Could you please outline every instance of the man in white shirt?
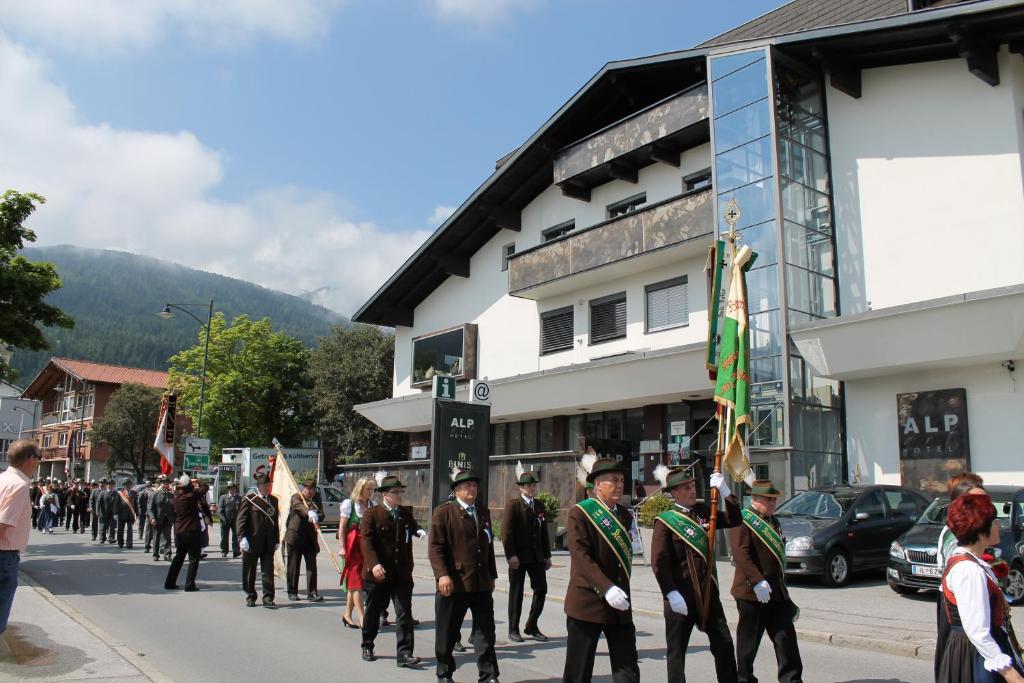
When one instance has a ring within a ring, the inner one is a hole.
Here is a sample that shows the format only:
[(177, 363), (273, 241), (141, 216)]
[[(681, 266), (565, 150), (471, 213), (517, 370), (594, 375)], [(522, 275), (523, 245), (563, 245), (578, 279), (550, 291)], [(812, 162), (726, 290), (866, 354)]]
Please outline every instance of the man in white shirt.
[(37, 444), (30, 440), (17, 440), (8, 450), (8, 467), (0, 476), (0, 634), (6, 629), (17, 585), (17, 574), (20, 561), (20, 552), (26, 549), (31, 527), (30, 473), (34, 472), (41, 457), (41, 453)]

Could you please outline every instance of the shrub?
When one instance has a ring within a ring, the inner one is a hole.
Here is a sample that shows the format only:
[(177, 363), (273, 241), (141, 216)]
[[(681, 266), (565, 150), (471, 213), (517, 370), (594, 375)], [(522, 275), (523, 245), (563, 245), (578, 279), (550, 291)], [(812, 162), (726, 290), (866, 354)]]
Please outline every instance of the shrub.
[(561, 506), (559, 499), (553, 495), (547, 492), (541, 492), (536, 495), (536, 500), (543, 504), (546, 518), (549, 521), (555, 521), (559, 513)]
[(637, 521), (638, 525), (648, 528), (652, 528), (656, 517), (661, 513), (672, 508), (673, 502), (670, 497), (662, 493), (650, 496), (637, 508), (638, 517)]

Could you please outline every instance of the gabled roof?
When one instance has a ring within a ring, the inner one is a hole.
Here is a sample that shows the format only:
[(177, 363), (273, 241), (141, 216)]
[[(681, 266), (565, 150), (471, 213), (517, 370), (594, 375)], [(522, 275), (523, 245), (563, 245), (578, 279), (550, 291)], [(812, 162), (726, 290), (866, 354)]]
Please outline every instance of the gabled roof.
[(167, 388), (168, 372), (63, 358), (54, 356), (33, 380), (22, 394), (25, 398), (38, 397), (39, 393), (48, 389), (56, 374), (65, 373), (77, 379), (96, 384), (106, 384), (121, 385), (130, 383), (143, 385), (159, 389)]

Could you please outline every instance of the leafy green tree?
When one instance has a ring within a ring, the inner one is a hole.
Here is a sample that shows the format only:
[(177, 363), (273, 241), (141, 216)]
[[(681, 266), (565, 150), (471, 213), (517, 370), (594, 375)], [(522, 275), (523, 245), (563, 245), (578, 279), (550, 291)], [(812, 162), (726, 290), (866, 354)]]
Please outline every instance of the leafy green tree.
[(325, 447), (343, 454), (352, 454), (362, 450), (371, 461), (402, 459), (407, 446), (406, 434), (383, 431), (352, 409), (354, 405), (391, 397), (395, 337), (374, 326), (356, 325), (347, 328), (333, 327), (329, 336), (321, 338), (319, 348), (313, 351), (310, 366), (313, 383), (313, 409)]
[(132, 468), (136, 475), (136, 482), (142, 481), (145, 476), (147, 464), (156, 467), (159, 457), (153, 449), (162, 396), (161, 390), (138, 384), (124, 384), (112, 396), (102, 417), (98, 418), (87, 436), (95, 444), (107, 444), (110, 449), (110, 456), (107, 462), (107, 470), (113, 470), (122, 467)]
[[(61, 280), (52, 264), (43, 262), (35, 263), (18, 254), (25, 244), (36, 240), (36, 233), (23, 225), (27, 218), (46, 200), (38, 194), (7, 190), (0, 197), (0, 344), (35, 351), (47, 349), (49, 345), (39, 326), (70, 328), (74, 325), (73, 319), (58, 308), (43, 302), (47, 295), (61, 287)], [(0, 360), (0, 378), (4, 377), (7, 365)]]
[[(311, 383), (308, 373), (309, 354), (300, 340), (273, 330), (269, 318), (253, 321), (244, 315), (238, 316), (228, 326), (222, 313), (217, 312), (212, 319), (203, 414), (203, 436), (209, 437), (217, 447), (269, 446), (275, 436), (287, 447), (297, 445), (309, 435), (311, 426), (309, 399)], [(197, 344), (170, 358), (170, 387), (178, 394), (180, 406), (196, 421), (198, 412), (206, 330), (201, 327)]]

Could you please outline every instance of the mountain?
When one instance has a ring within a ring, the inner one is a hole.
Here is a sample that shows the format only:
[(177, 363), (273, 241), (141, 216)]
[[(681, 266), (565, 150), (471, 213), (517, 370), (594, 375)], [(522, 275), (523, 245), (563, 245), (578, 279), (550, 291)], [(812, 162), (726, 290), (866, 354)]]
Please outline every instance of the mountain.
[(15, 350), (10, 365), (19, 372), (18, 384), (26, 385), (53, 355), (153, 369), (167, 369), (167, 361), (173, 354), (196, 343), (201, 325), (187, 315), (174, 309), (174, 318), (165, 320), (157, 316), (166, 303), (197, 303), (203, 305), (186, 308), (205, 323), (210, 299), (214, 299), (214, 312), (223, 312), (227, 320), (245, 313), (252, 319), (269, 317), (275, 329), (286, 332), (312, 346), (335, 325), (350, 324), (342, 315), (306, 300), (246, 282), (131, 253), (68, 246), (28, 247), (21, 252), (28, 260), (53, 262), (64, 284), (46, 300), (74, 317), (74, 330), (47, 330), (52, 349), (42, 352)]

